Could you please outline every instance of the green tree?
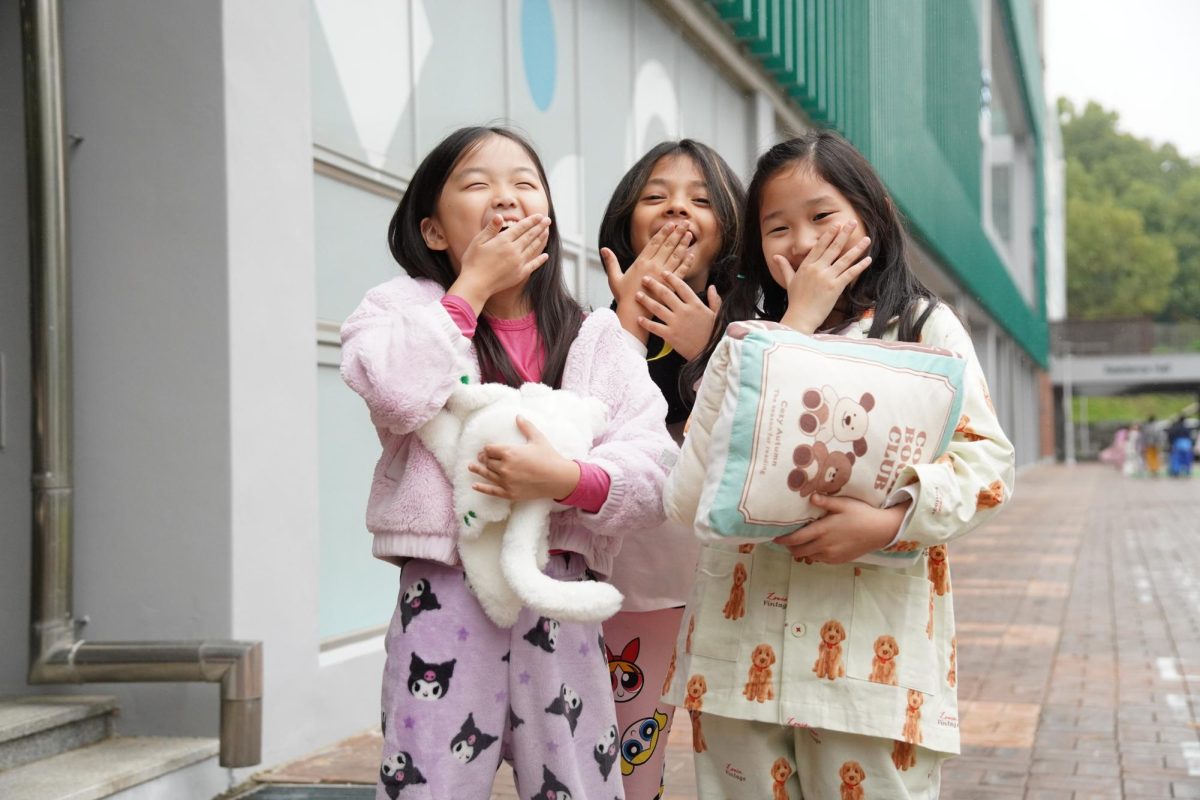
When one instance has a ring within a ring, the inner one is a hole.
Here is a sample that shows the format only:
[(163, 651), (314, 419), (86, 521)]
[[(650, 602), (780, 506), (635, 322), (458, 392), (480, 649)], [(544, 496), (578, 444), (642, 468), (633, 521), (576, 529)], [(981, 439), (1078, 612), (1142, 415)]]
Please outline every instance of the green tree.
[(1163, 319), (1200, 319), (1200, 166), (1187, 159), (1171, 144), (1157, 145), (1119, 130), (1119, 116), (1091, 101), (1081, 110), (1065, 99), (1058, 101), (1067, 169), (1068, 218), (1067, 223), (1068, 300), (1069, 315), (1076, 318), (1147, 316)]
[(1157, 313), (1165, 304), (1178, 268), (1174, 249), (1167, 237), (1146, 233), (1139, 213), (1104, 199), (1096, 200), (1069, 197), (1067, 204), (1068, 315), (1075, 319), (1096, 319), (1143, 316)]

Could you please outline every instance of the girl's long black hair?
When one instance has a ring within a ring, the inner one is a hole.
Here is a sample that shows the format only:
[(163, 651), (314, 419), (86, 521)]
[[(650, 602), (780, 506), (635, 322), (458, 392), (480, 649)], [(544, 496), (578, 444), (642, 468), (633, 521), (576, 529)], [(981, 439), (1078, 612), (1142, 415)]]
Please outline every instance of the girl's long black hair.
[(763, 253), (759, 219), (765, 183), (786, 168), (798, 166), (811, 168), (818, 176), (836, 188), (854, 208), (872, 241), (868, 253), (873, 261), (854, 284), (843, 292), (840, 306), (849, 320), (874, 307), (874, 314), (868, 338), (881, 338), (893, 318), (898, 318), (898, 340), (908, 342), (919, 342), (922, 328), (939, 300), (913, 273), (908, 260), (901, 217), (884, 185), (867, 159), (842, 136), (827, 130), (814, 130), (774, 146), (759, 158), (747, 194), (740, 261), (741, 272), (723, 303), (712, 338), (699, 360), (707, 362), (729, 323), (758, 317), (778, 322), (787, 308), (787, 291), (773, 280)]
[[(634, 248), (631, 239), (631, 225), (633, 214), (643, 191), (657, 163), (664, 158), (674, 156), (687, 156), (700, 172), (707, 186), (709, 202), (718, 225), (721, 245), (709, 268), (708, 281), (723, 298), (733, 285), (737, 275), (743, 230), (741, 210), (745, 200), (745, 190), (738, 176), (714, 149), (698, 141), (686, 139), (661, 142), (644, 154), (624, 175), (615, 189), (601, 221), (599, 232), (599, 247), (612, 250), (623, 270), (627, 270), (639, 254)], [(696, 359), (680, 369), (677, 379), (679, 394), (690, 397), (690, 386), (702, 375), (706, 359)], [(652, 355), (657, 351), (658, 339), (652, 336), (649, 349)]]
[[(567, 291), (562, 279), (561, 247), (549, 185), (542, 163), (531, 144), (518, 133), (503, 127), (476, 126), (457, 129), (434, 147), (417, 168), (389, 224), (388, 246), (396, 261), (412, 278), (427, 278), (448, 290), (457, 278), (447, 252), (428, 249), (421, 233), (421, 221), (433, 215), (444, 185), (460, 160), (493, 135), (508, 138), (522, 147), (536, 167), (548, 200), (548, 214), (552, 220), (546, 249), (549, 259), (531, 275), (523, 293), (535, 311), (538, 334), (546, 353), (541, 382), (559, 389), (568, 352), (578, 333), (583, 316), (582, 309)], [(474, 341), (483, 380), (519, 386), (522, 380), (485, 316), (479, 315)]]

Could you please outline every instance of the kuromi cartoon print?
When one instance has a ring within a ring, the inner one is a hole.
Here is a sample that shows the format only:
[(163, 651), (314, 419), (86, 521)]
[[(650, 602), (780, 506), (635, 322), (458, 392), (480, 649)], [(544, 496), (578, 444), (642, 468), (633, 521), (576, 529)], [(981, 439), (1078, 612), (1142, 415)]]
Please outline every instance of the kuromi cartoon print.
[(425, 778), (412, 762), (410, 755), (406, 752), (397, 752), (382, 762), (380, 772), (380, 780), (388, 797), (392, 800), (397, 800), (401, 791), (410, 786), (427, 783)]
[(548, 767), (543, 766), (543, 781), (538, 793), (531, 798), (531, 800), (572, 800), (572, 796), (568, 787), (561, 782)]
[(441, 663), (427, 663), (414, 652), (411, 657), (408, 687), (411, 694), (416, 698), (422, 700), (435, 701), (443, 699), (449, 691), (451, 678), (454, 671), (455, 659)]
[(432, 591), (428, 581), (422, 578), (413, 582), (404, 592), (401, 605), (402, 631), (407, 632), (408, 626), (412, 621), (414, 617), (426, 611), (435, 610), (441, 607), (437, 597)]
[(498, 737), (484, 733), (477, 726), (474, 721), (473, 714), (469, 713), (460, 730), (451, 741), (450, 749), (456, 760), (463, 764), (467, 764), (471, 762), (482, 752), (497, 741)]
[(559, 695), (545, 708), (546, 713), (561, 715), (567, 720), (573, 737), (575, 732), (579, 718), (582, 713), (583, 702), (581, 697), (569, 686), (564, 683), (560, 685)]
[(617, 741), (617, 727), (613, 724), (603, 734), (595, 746), (593, 754), (603, 778), (607, 779), (617, 759), (618, 754)]
[(560, 623), (556, 620), (545, 617), (539, 617), (536, 625), (525, 634), (524, 639), (534, 645), (549, 653), (554, 653), (560, 627)]

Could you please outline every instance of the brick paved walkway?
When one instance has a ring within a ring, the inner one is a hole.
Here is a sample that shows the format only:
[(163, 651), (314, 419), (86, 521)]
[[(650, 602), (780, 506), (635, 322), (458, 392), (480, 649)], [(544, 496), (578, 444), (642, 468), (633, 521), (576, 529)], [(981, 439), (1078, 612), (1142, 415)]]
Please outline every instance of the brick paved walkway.
[(964, 753), (946, 766), (944, 797), (959, 800), (1010, 798), (1045, 800), (1200, 798), (1200, 635), (1200, 481), (1124, 479), (1111, 469), (1092, 465), (1075, 468), (1039, 467), (1021, 475), (1014, 505), (992, 523), (951, 548), (958, 634)]
[[(1128, 479), (1108, 468), (1090, 465), (1073, 468), (1046, 466), (1022, 472), (1013, 505), (997, 519), (951, 547), (952, 585), (956, 600), (963, 753), (944, 768), (943, 800), (1055, 800), (1200, 798), (1200, 480)], [(695, 798), (687, 717), (680, 714), (670, 738), (665, 800)], [(510, 773), (505, 766), (498, 779), (493, 800), (515, 800)], [(379, 746), (375, 738), (362, 759), (365, 780), (372, 781)]]

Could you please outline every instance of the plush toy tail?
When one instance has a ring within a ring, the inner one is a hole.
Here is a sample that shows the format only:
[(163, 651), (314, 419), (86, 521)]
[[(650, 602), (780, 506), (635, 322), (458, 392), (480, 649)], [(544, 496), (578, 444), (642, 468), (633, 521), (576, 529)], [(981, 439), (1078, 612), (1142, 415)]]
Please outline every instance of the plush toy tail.
[(548, 507), (545, 501), (514, 502), (500, 556), (500, 565), (508, 584), (527, 606), (541, 614), (561, 621), (596, 622), (609, 618), (620, 610), (623, 597), (612, 585), (596, 581), (561, 581), (549, 577), (540, 571), (539, 564), (545, 564), (545, 550), (548, 537)]
[(499, 627), (508, 628), (516, 624), (518, 615), (524, 604), (521, 599), (515, 594), (498, 567), (504, 539), (505, 523), (488, 523), (479, 536), (473, 539), (459, 539), (458, 550), (471, 591), (475, 594), (487, 616)]

